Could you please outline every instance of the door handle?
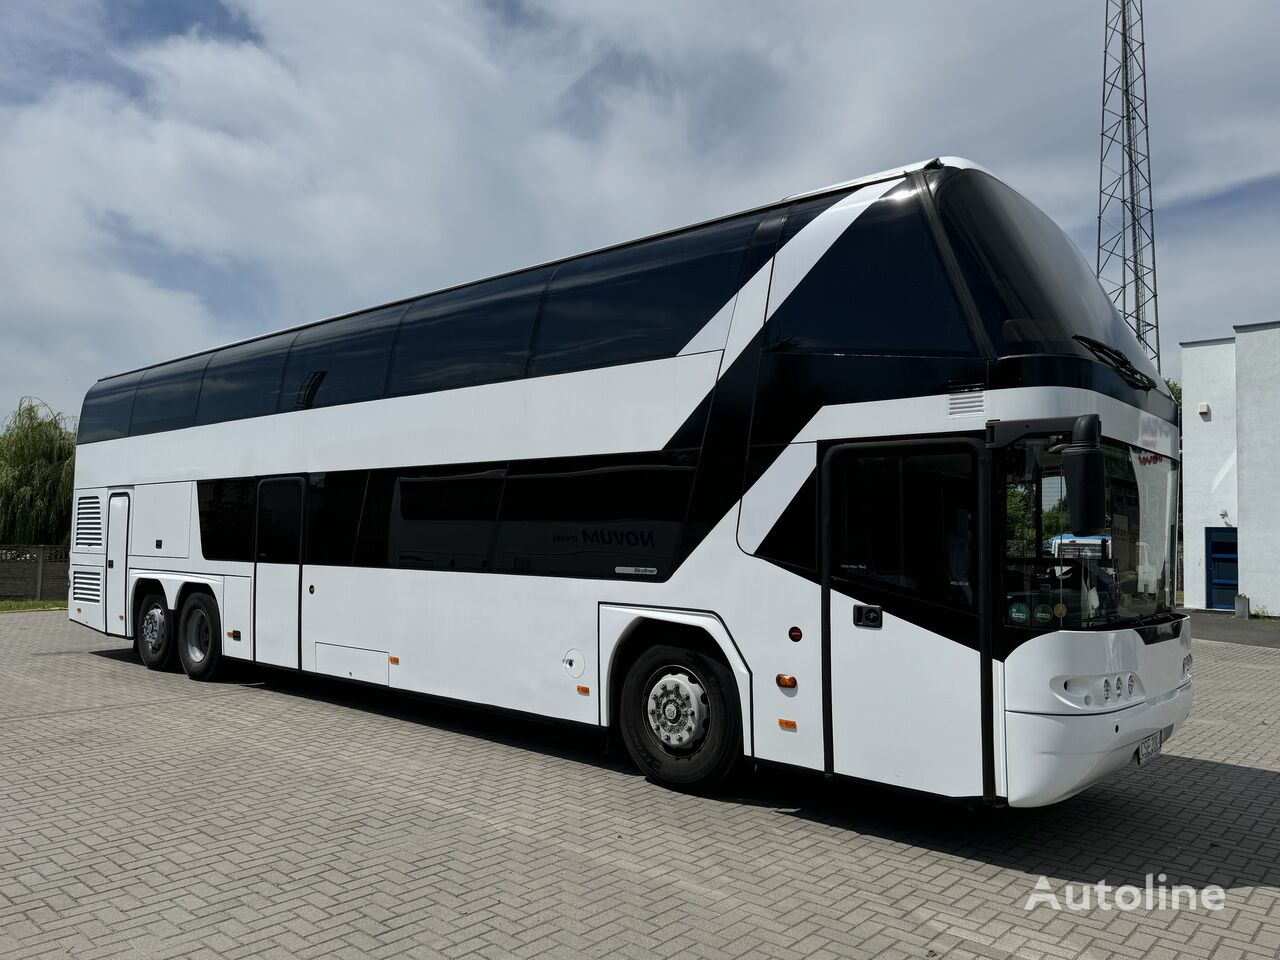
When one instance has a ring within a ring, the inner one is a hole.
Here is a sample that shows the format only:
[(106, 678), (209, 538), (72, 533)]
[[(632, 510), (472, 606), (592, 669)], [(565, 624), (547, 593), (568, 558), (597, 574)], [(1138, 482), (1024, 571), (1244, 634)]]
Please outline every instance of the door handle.
[(883, 616), (881, 606), (854, 604), (853, 618), (855, 626), (871, 629), (878, 629), (882, 628)]
[(109, 559), (107, 562), (107, 566), (109, 570), (114, 568), (114, 561)]

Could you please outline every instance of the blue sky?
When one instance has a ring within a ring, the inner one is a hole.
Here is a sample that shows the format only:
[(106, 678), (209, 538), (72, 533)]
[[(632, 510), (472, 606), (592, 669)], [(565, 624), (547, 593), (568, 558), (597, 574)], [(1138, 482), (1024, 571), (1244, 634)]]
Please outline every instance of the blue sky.
[[(939, 153), (967, 156), (994, 170), (1046, 209), (1092, 258), (1095, 226), (1103, 3), (923, 2), (909, 14), (885, 4), (670, 3), (381, 0), (377, 5), (297, 0), (9, 0), (0, 19), (0, 280), (0, 408), (34, 394), (73, 414), (87, 386), (98, 376), (257, 333), (394, 299), (737, 209)], [(1280, 5), (1249, 0), (1224, 5), (1147, 0), (1147, 32), (1162, 334), (1166, 371), (1178, 374), (1177, 340), (1228, 334), (1232, 324), (1279, 319), (1280, 74), (1269, 46), (1280, 33)]]

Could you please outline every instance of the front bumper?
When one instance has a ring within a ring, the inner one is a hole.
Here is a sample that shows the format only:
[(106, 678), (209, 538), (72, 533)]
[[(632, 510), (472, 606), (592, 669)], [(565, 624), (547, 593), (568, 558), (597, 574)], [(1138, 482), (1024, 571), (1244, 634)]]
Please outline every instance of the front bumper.
[(1008, 800), (1009, 806), (1028, 807), (1048, 805), (1070, 797), (1135, 760), (1138, 742), (1157, 731), (1165, 731), (1165, 743), (1188, 715), (1192, 705), (1192, 680), (1162, 696), (1121, 710), (1089, 715), (1057, 715), (1005, 712)]

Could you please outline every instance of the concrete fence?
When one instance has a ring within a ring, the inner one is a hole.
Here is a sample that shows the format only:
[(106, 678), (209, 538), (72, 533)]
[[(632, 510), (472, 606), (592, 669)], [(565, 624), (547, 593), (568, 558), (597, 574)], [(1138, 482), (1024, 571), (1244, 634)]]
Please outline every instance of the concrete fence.
[(0, 599), (65, 600), (67, 596), (69, 569), (69, 547), (64, 545), (0, 545)]

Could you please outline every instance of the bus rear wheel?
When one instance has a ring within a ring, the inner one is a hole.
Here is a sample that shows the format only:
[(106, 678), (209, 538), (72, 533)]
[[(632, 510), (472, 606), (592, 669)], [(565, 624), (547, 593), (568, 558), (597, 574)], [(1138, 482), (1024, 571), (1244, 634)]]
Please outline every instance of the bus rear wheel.
[(172, 661), (175, 647), (175, 626), (173, 613), (169, 609), (162, 593), (150, 593), (143, 596), (139, 603), (135, 637), (136, 649), (144, 665), (153, 670), (166, 669)]
[(674, 788), (695, 792), (711, 792), (724, 783), (741, 757), (742, 730), (741, 715), (732, 674), (726, 665), (695, 651), (663, 644), (644, 651), (631, 667), (624, 682), (621, 699), (620, 722), (622, 737), (635, 764), (655, 781)]
[(189, 678), (200, 681), (212, 680), (220, 662), (221, 638), (220, 620), (216, 601), (206, 593), (192, 593), (184, 603), (178, 631), (178, 652), (184, 670)]

